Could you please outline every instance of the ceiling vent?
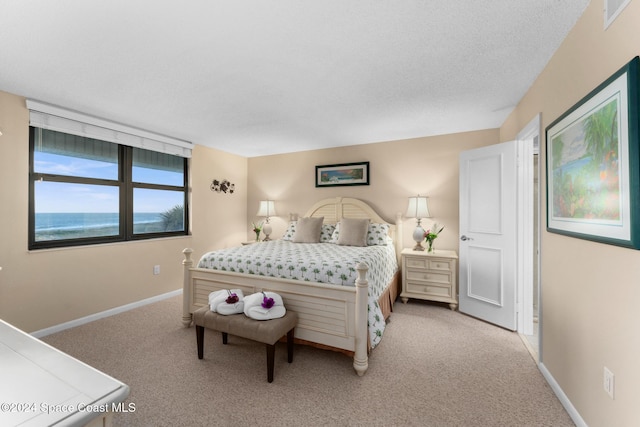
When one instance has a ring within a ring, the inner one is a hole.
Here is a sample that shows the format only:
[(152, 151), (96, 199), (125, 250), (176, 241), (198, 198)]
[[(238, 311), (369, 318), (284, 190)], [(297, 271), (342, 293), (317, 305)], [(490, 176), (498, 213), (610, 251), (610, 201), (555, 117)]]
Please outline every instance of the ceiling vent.
[(604, 29), (606, 30), (609, 26), (618, 16), (622, 11), (630, 2), (632, 0), (604, 0)]

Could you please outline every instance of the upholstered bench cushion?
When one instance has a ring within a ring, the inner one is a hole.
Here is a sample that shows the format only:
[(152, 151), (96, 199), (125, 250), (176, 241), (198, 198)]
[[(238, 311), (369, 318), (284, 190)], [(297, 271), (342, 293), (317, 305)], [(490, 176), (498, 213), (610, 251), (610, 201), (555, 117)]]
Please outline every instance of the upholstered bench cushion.
[(255, 320), (248, 317), (243, 314), (223, 315), (210, 311), (209, 306), (205, 306), (195, 311), (193, 317), (195, 325), (202, 326), (206, 328), (267, 344), (274, 344), (296, 326), (297, 320), (297, 313), (288, 310), (282, 318), (267, 320)]
[(294, 331), (297, 320), (297, 313), (289, 311), (281, 318), (266, 320), (257, 320), (249, 318), (243, 314), (223, 315), (210, 311), (209, 307), (205, 306), (195, 311), (193, 317), (196, 328), (198, 358), (203, 360), (204, 350), (204, 330), (208, 329), (218, 331), (222, 333), (223, 344), (227, 344), (227, 335), (229, 334), (266, 344), (267, 358), (267, 378), (269, 383), (273, 382), (274, 372), (274, 359), (276, 343), (283, 336), (287, 335), (287, 354), (289, 363), (293, 362), (293, 351)]

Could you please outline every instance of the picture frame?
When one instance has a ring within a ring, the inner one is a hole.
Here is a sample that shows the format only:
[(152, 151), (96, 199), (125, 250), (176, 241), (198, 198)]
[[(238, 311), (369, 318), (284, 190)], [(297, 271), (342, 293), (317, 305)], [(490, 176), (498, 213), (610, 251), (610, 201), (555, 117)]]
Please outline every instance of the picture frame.
[(327, 165), (320, 165), (315, 167), (315, 187), (322, 187), (349, 186), (369, 185), (369, 162), (360, 162), (356, 163), (350, 163)]
[(640, 241), (639, 217), (640, 213), (640, 163), (638, 101), (638, 78), (639, 58), (635, 57), (546, 128), (546, 161), (547, 231), (602, 243), (639, 249)]

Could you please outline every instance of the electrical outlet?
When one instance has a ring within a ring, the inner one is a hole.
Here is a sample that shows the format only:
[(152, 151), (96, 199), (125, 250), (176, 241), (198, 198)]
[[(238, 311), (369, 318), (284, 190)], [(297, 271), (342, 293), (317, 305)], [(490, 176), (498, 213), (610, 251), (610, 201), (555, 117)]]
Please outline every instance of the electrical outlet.
[(604, 389), (611, 398), (612, 399), (614, 399), (614, 374), (606, 367), (604, 367)]
[(153, 274), (156, 275), (160, 274), (160, 265), (155, 265), (153, 269)]

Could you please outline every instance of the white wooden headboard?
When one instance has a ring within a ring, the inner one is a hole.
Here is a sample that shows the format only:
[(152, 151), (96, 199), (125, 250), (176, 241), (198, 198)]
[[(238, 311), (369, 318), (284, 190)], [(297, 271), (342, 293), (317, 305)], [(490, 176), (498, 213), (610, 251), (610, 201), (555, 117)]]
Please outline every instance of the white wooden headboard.
[(389, 235), (393, 239), (398, 259), (403, 248), (402, 235), (402, 219), (401, 214), (397, 215), (395, 224), (389, 223), (376, 213), (374, 209), (365, 202), (359, 199), (343, 197), (337, 197), (320, 200), (316, 203), (305, 213), (304, 217), (324, 217), (323, 222), (329, 224), (338, 224), (342, 218), (370, 219), (371, 223), (380, 223), (389, 225)]

